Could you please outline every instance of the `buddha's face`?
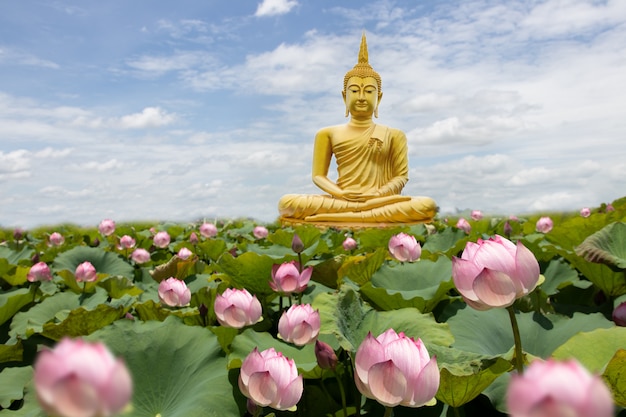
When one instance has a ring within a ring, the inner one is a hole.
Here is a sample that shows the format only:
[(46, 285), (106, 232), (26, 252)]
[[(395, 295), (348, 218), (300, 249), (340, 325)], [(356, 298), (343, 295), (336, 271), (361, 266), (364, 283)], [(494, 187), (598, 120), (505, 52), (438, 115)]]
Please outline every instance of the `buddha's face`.
[(377, 108), (382, 95), (378, 90), (376, 79), (372, 77), (364, 77), (352, 76), (348, 81), (346, 89), (343, 93), (346, 108), (354, 118), (371, 118)]

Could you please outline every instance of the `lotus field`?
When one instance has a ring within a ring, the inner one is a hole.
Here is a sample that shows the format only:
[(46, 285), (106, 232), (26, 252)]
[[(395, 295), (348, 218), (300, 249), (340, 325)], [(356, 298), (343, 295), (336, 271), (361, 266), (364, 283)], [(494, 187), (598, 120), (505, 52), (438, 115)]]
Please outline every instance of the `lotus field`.
[(347, 229), (259, 224), (249, 220), (207, 221), (185, 224), (175, 223), (123, 224), (107, 218), (90, 229), (69, 224), (30, 230), (0, 229), (0, 416), (71, 417), (140, 416), (144, 417), (332, 416), (626, 416), (626, 307), (626, 197), (608, 204), (574, 213), (551, 213), (514, 217), (488, 217), (477, 211), (462, 217), (437, 218), (433, 224), (379, 228)]

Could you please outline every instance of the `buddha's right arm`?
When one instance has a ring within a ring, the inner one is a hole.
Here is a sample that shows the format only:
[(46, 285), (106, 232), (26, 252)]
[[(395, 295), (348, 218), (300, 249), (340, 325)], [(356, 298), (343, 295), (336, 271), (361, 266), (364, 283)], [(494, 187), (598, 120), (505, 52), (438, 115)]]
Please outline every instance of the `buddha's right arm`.
[(330, 132), (326, 129), (322, 129), (316, 134), (314, 146), (312, 169), (312, 180), (320, 189), (337, 198), (342, 198), (343, 190), (327, 177), (332, 155), (332, 148), (330, 136)]

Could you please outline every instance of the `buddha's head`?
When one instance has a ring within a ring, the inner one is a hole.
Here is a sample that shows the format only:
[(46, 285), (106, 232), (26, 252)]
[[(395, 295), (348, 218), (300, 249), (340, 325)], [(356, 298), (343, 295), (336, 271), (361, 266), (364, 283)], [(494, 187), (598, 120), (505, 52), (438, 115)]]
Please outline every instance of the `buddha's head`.
[[(369, 112), (369, 117), (373, 114), (378, 117), (378, 104), (382, 96), (382, 81), (380, 76), (370, 65), (368, 61), (368, 53), (365, 35), (363, 32), (357, 63), (352, 69), (345, 74), (342, 95), (346, 104), (346, 117), (350, 112), (354, 117), (357, 113)], [(356, 100), (367, 101), (369, 105), (367, 109), (358, 110), (355, 106)], [(360, 96), (360, 98), (354, 96), (356, 95)]]

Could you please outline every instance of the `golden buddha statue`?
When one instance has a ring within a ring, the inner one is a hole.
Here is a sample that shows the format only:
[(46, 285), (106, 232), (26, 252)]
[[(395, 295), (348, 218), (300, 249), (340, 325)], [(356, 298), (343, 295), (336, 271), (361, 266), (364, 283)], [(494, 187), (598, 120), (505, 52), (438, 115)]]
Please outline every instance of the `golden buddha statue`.
[[(286, 224), (308, 223), (326, 225), (368, 226), (383, 225), (390, 223), (423, 223), (432, 221), (437, 211), (436, 201), (428, 197), (401, 196), (401, 191), (407, 182), (409, 173), (407, 142), (405, 134), (400, 130), (373, 123), (372, 116), (378, 117), (378, 106), (382, 97), (381, 76), (369, 65), (366, 39), (363, 33), (357, 64), (345, 74), (342, 94), (346, 107), (346, 117), (351, 116), (347, 124), (322, 128), (315, 136), (312, 170), (312, 181), (328, 195), (287, 194), (281, 198), (278, 205), (281, 223)], [(338, 177), (336, 183), (327, 177), (332, 156), (336, 159)]]

